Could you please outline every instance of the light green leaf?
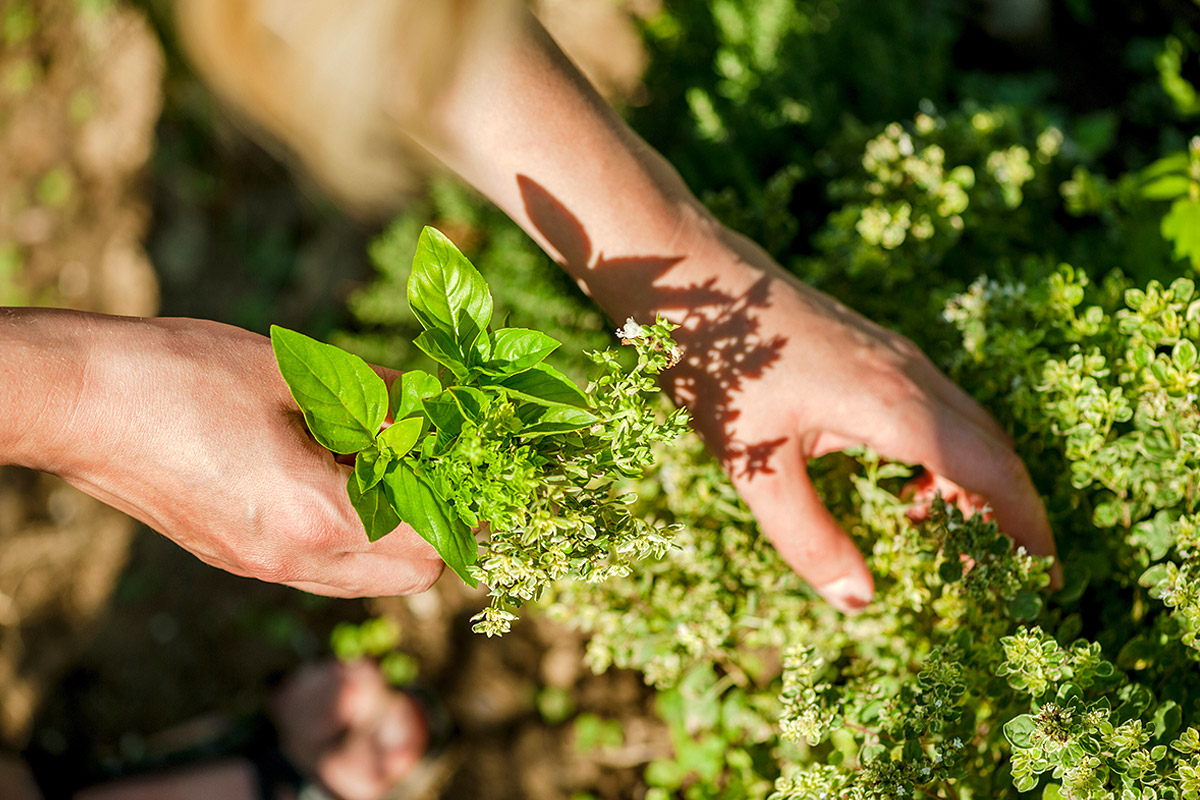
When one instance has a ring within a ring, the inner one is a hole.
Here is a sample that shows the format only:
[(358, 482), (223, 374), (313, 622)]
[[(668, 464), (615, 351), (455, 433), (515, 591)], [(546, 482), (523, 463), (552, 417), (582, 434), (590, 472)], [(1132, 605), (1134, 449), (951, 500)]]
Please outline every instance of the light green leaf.
[(538, 363), (522, 373), (497, 377), (485, 377), (480, 380), (485, 385), (496, 386), (512, 396), (530, 402), (542, 405), (555, 405), (586, 406), (586, 397), (571, 380), (554, 368), (544, 363)]
[(505, 328), (495, 332), (493, 350), (489, 366), (504, 374), (514, 374), (525, 370), (540, 362), (560, 346), (560, 342), (542, 332), (520, 328)]
[(398, 458), (403, 456), (411, 450), (420, 436), (424, 425), (424, 419), (420, 417), (408, 417), (397, 422), (382, 431), (378, 437), (378, 443), (391, 458)]
[(542, 412), (530, 418), (520, 432), (521, 436), (531, 436), (561, 433), (587, 428), (599, 421), (597, 416), (586, 410), (568, 406), (545, 407)]
[(1167, 174), (1149, 181), (1141, 187), (1141, 192), (1144, 197), (1151, 200), (1171, 200), (1187, 194), (1191, 183), (1190, 179), (1184, 174)]
[(369, 541), (374, 542), (391, 532), (400, 524), (401, 520), (395, 511), (382, 483), (378, 483), (366, 491), (360, 490), (356, 476), (352, 475), (347, 483), (347, 490), (351, 503), (363, 524)]
[(413, 343), (423, 352), (436, 362), (449, 369), (458, 381), (465, 380), (468, 372), (463, 351), (449, 335), (439, 330), (429, 330), (423, 332), (416, 337)]
[(1174, 244), (1174, 256), (1178, 259), (1188, 259), (1194, 267), (1200, 268), (1200, 202), (1195, 202), (1185, 198), (1180, 198), (1173, 203), (1170, 209), (1161, 221), (1161, 232), (1163, 237)]
[(1022, 714), (1008, 721), (1003, 727), (1004, 734), (1012, 746), (1019, 749), (1027, 749), (1032, 747), (1031, 737), (1036, 728), (1033, 718), (1027, 714)]
[(446, 564), (470, 586), (475, 587), (477, 582), (466, 569), (477, 562), (477, 543), (469, 528), (453, 513), (449, 511), (446, 504), (421, 477), (403, 462), (394, 462), (386, 474), (382, 483), (393, 506), (402, 520), (408, 524), (424, 539), (431, 544)]
[(430, 421), (437, 430), (437, 441), (434, 452), (439, 454), (447, 451), (461, 433), (461, 429), (466, 417), (460, 404), (448, 390), (434, 397), (422, 400), (425, 413)]
[(367, 492), (379, 483), (391, 458), (370, 447), (356, 455), (353, 475), (361, 492)]
[(448, 238), (435, 229), (426, 226), (420, 235), (407, 290), (409, 304), (425, 330), (439, 330), (450, 336), (464, 349), (473, 345), (480, 332), (486, 330), (492, 316), (493, 302), (484, 279)]
[(401, 420), (407, 417), (423, 413), (422, 400), (439, 394), (442, 390), (441, 384), (435, 376), (421, 370), (413, 370), (403, 374), (391, 387), (390, 404), (393, 419)]
[(386, 384), (363, 360), (336, 347), (322, 343), (294, 331), (272, 326), (270, 330), (272, 345), (281, 374), (302, 411), (309, 429), (320, 444), (335, 453), (344, 454), (355, 453), (373, 445), (375, 436), (387, 415), (388, 395)]

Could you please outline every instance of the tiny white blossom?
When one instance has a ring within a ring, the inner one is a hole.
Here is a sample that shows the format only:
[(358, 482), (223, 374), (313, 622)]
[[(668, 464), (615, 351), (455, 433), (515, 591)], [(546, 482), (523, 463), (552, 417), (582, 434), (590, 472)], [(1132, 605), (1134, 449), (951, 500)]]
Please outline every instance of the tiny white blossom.
[(951, 743), (954, 748), (958, 749), (963, 747), (963, 743), (961, 739), (955, 736)]
[(623, 327), (616, 330), (616, 336), (624, 340), (630, 340), (640, 338), (645, 334), (644, 328), (635, 321), (633, 317), (629, 317)]

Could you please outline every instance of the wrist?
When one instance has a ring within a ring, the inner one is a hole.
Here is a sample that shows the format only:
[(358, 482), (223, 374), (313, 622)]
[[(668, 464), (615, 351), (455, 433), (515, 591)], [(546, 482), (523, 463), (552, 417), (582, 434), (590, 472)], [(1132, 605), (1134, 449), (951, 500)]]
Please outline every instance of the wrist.
[(0, 308), (0, 386), (6, 401), (5, 411), (0, 417), (0, 462), (58, 473), (64, 469), (73, 437), (70, 428), (81, 403), (91, 340), (90, 330), (98, 316), (56, 309)]

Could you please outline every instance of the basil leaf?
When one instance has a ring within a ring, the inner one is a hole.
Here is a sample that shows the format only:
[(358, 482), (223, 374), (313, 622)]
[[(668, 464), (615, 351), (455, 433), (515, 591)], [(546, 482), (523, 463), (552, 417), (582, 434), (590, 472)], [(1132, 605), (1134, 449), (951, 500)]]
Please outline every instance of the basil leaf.
[(486, 395), (479, 390), (472, 387), (464, 387), (454, 386), (445, 391), (458, 405), (465, 420), (476, 422), (480, 420), (484, 408), (488, 402)]
[(465, 358), (462, 348), (447, 334), (439, 330), (429, 330), (421, 333), (414, 340), (414, 344), (436, 362), (449, 369), (458, 381), (465, 380), (468, 372)]
[(538, 363), (521, 373), (496, 377), (481, 377), (481, 383), (499, 388), (517, 398), (542, 405), (557, 405), (586, 406), (586, 397), (570, 379), (554, 368), (544, 363)]
[(520, 328), (505, 328), (495, 332), (492, 353), (488, 366), (503, 374), (514, 374), (525, 370), (540, 362), (560, 346), (560, 342), (542, 332)]
[(528, 419), (526, 424), (520, 431), (520, 436), (533, 436), (567, 432), (587, 428), (599, 421), (599, 417), (586, 410), (568, 406), (545, 407), (541, 413)]
[(377, 438), (378, 444), (391, 459), (402, 457), (410, 451), (421, 435), (425, 420), (420, 417), (409, 417), (396, 422), (381, 432)]
[(442, 392), (442, 386), (436, 377), (421, 370), (412, 370), (403, 374), (392, 386), (390, 392), (390, 406), (393, 419), (400, 420), (415, 414), (421, 414), (423, 410), (421, 401)]
[(297, 332), (273, 326), (270, 330), (272, 346), (281, 373), (293, 397), (302, 410), (309, 429), (320, 444), (335, 453), (344, 454), (356, 453), (373, 445), (375, 436), (388, 412), (387, 388), (383, 381), (363, 360), (336, 347), (322, 343)]
[(493, 301), (483, 277), (444, 235), (431, 227), (425, 227), (420, 235), (407, 288), (408, 300), (413, 312), (426, 330), (438, 330), (448, 335), (463, 348), (473, 345), (480, 332), (487, 330), (493, 311)]
[(361, 452), (356, 455), (353, 475), (361, 492), (367, 492), (379, 483), (391, 458), (389, 455), (385, 455), (372, 447)]
[(369, 541), (374, 542), (396, 529), (401, 523), (382, 482), (365, 491), (360, 490), (356, 476), (352, 474), (347, 485), (347, 490), (351, 503), (363, 524)]
[(466, 419), (463, 409), (450, 392), (446, 391), (434, 397), (422, 400), (425, 413), (437, 431), (436, 443), (433, 452), (439, 454), (445, 453), (460, 435), (462, 426)]
[(384, 477), (383, 483), (392, 504), (402, 519), (433, 547), (450, 568), (472, 588), (478, 583), (468, 572), (467, 567), (477, 562), (477, 543), (471, 531), (421, 477), (403, 462), (394, 462)]

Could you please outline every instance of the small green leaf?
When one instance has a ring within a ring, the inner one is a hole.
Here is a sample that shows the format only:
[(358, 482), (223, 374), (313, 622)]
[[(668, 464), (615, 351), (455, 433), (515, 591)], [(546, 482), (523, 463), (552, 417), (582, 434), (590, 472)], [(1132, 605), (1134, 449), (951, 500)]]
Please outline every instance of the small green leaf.
[(1184, 339), (1177, 342), (1172, 353), (1172, 359), (1179, 368), (1184, 371), (1190, 371), (1195, 365), (1197, 361), (1197, 347), (1192, 341)]
[(294, 331), (272, 326), (270, 330), (272, 345), (281, 374), (302, 411), (309, 429), (320, 444), (335, 453), (344, 454), (356, 453), (373, 445), (375, 436), (388, 412), (387, 388), (384, 382), (363, 360), (336, 347), (322, 343)]
[(1173, 700), (1167, 700), (1159, 705), (1154, 715), (1155, 728), (1154, 733), (1155, 738), (1160, 740), (1169, 737), (1173, 737), (1182, 725), (1182, 710), (1179, 704)]
[(478, 581), (470, 575), (467, 568), (477, 562), (477, 543), (470, 530), (422, 478), (403, 462), (394, 462), (387, 472), (382, 483), (395, 510), (403, 521), (410, 525), (420, 536), (432, 545), (442, 559), (468, 586), (475, 587)]
[(495, 332), (493, 348), (489, 366), (504, 374), (513, 374), (521, 372), (539, 363), (560, 346), (560, 342), (542, 332), (520, 328), (505, 328)]
[(1188, 193), (1191, 182), (1186, 174), (1168, 174), (1152, 179), (1141, 186), (1141, 196), (1151, 200), (1172, 200)]
[(421, 370), (413, 370), (403, 374), (391, 387), (390, 403), (393, 419), (401, 420), (407, 417), (423, 413), (422, 400), (439, 394), (442, 390), (442, 386), (436, 377)]
[(357, 482), (360, 492), (366, 492), (378, 484), (382, 478), (387, 465), (391, 459), (374, 448), (369, 448), (358, 453), (355, 459), (354, 476)]
[(361, 491), (356, 478), (353, 474), (346, 485), (350, 501), (363, 524), (369, 541), (374, 542), (391, 532), (400, 524), (401, 520), (395, 511), (382, 483), (377, 484), (367, 491)]
[(421, 417), (408, 417), (397, 422), (382, 431), (378, 437), (378, 442), (381, 448), (385, 449), (392, 458), (399, 458), (408, 453), (415, 444), (422, 432), (424, 421)]
[(586, 410), (568, 406), (552, 406), (550, 407), (536, 407), (539, 413), (530, 415), (520, 432), (521, 436), (530, 436), (563, 433), (589, 427), (599, 421), (598, 417)]
[(948, 584), (957, 582), (962, 577), (963, 573), (962, 559), (956, 554), (951, 554), (945, 558), (938, 568), (938, 573), (942, 580)]
[(1174, 244), (1174, 258), (1179, 259), (1187, 259), (1195, 266), (1200, 267), (1200, 202), (1193, 201), (1188, 198), (1180, 198), (1173, 203), (1169, 211), (1162, 219), (1160, 229), (1163, 237)]
[(520, 374), (482, 379), (481, 383), (499, 388), (513, 396), (526, 401), (542, 405), (555, 405), (586, 406), (586, 397), (571, 380), (554, 368), (544, 363), (538, 363)]
[(1035, 593), (1027, 589), (1021, 589), (1008, 604), (1009, 613), (1017, 621), (1030, 621), (1036, 618), (1041, 612), (1043, 604), (1041, 598)]
[(1014, 748), (1025, 749), (1032, 747), (1031, 737), (1036, 728), (1033, 718), (1027, 714), (1022, 714), (1008, 721), (1002, 728), (1005, 736)]
[(447, 237), (432, 227), (425, 227), (420, 235), (407, 290), (409, 304), (425, 330), (439, 330), (448, 335), (464, 349), (473, 345), (480, 332), (487, 329), (493, 310), (493, 302), (485, 280)]
[(465, 357), (461, 347), (447, 334), (439, 330), (429, 330), (421, 333), (412, 341), (418, 348), (436, 362), (449, 369), (458, 381), (464, 381), (468, 373)]
[(423, 400), (423, 407), (428, 418), (437, 430), (437, 443), (435, 447), (435, 453), (444, 453), (460, 435), (462, 426), (466, 419), (461, 405), (450, 392), (446, 391), (434, 397)]
[(480, 421), (484, 408), (488, 402), (486, 395), (482, 392), (472, 387), (463, 387), (457, 386), (446, 389), (446, 393), (459, 407), (464, 419), (476, 422)]

